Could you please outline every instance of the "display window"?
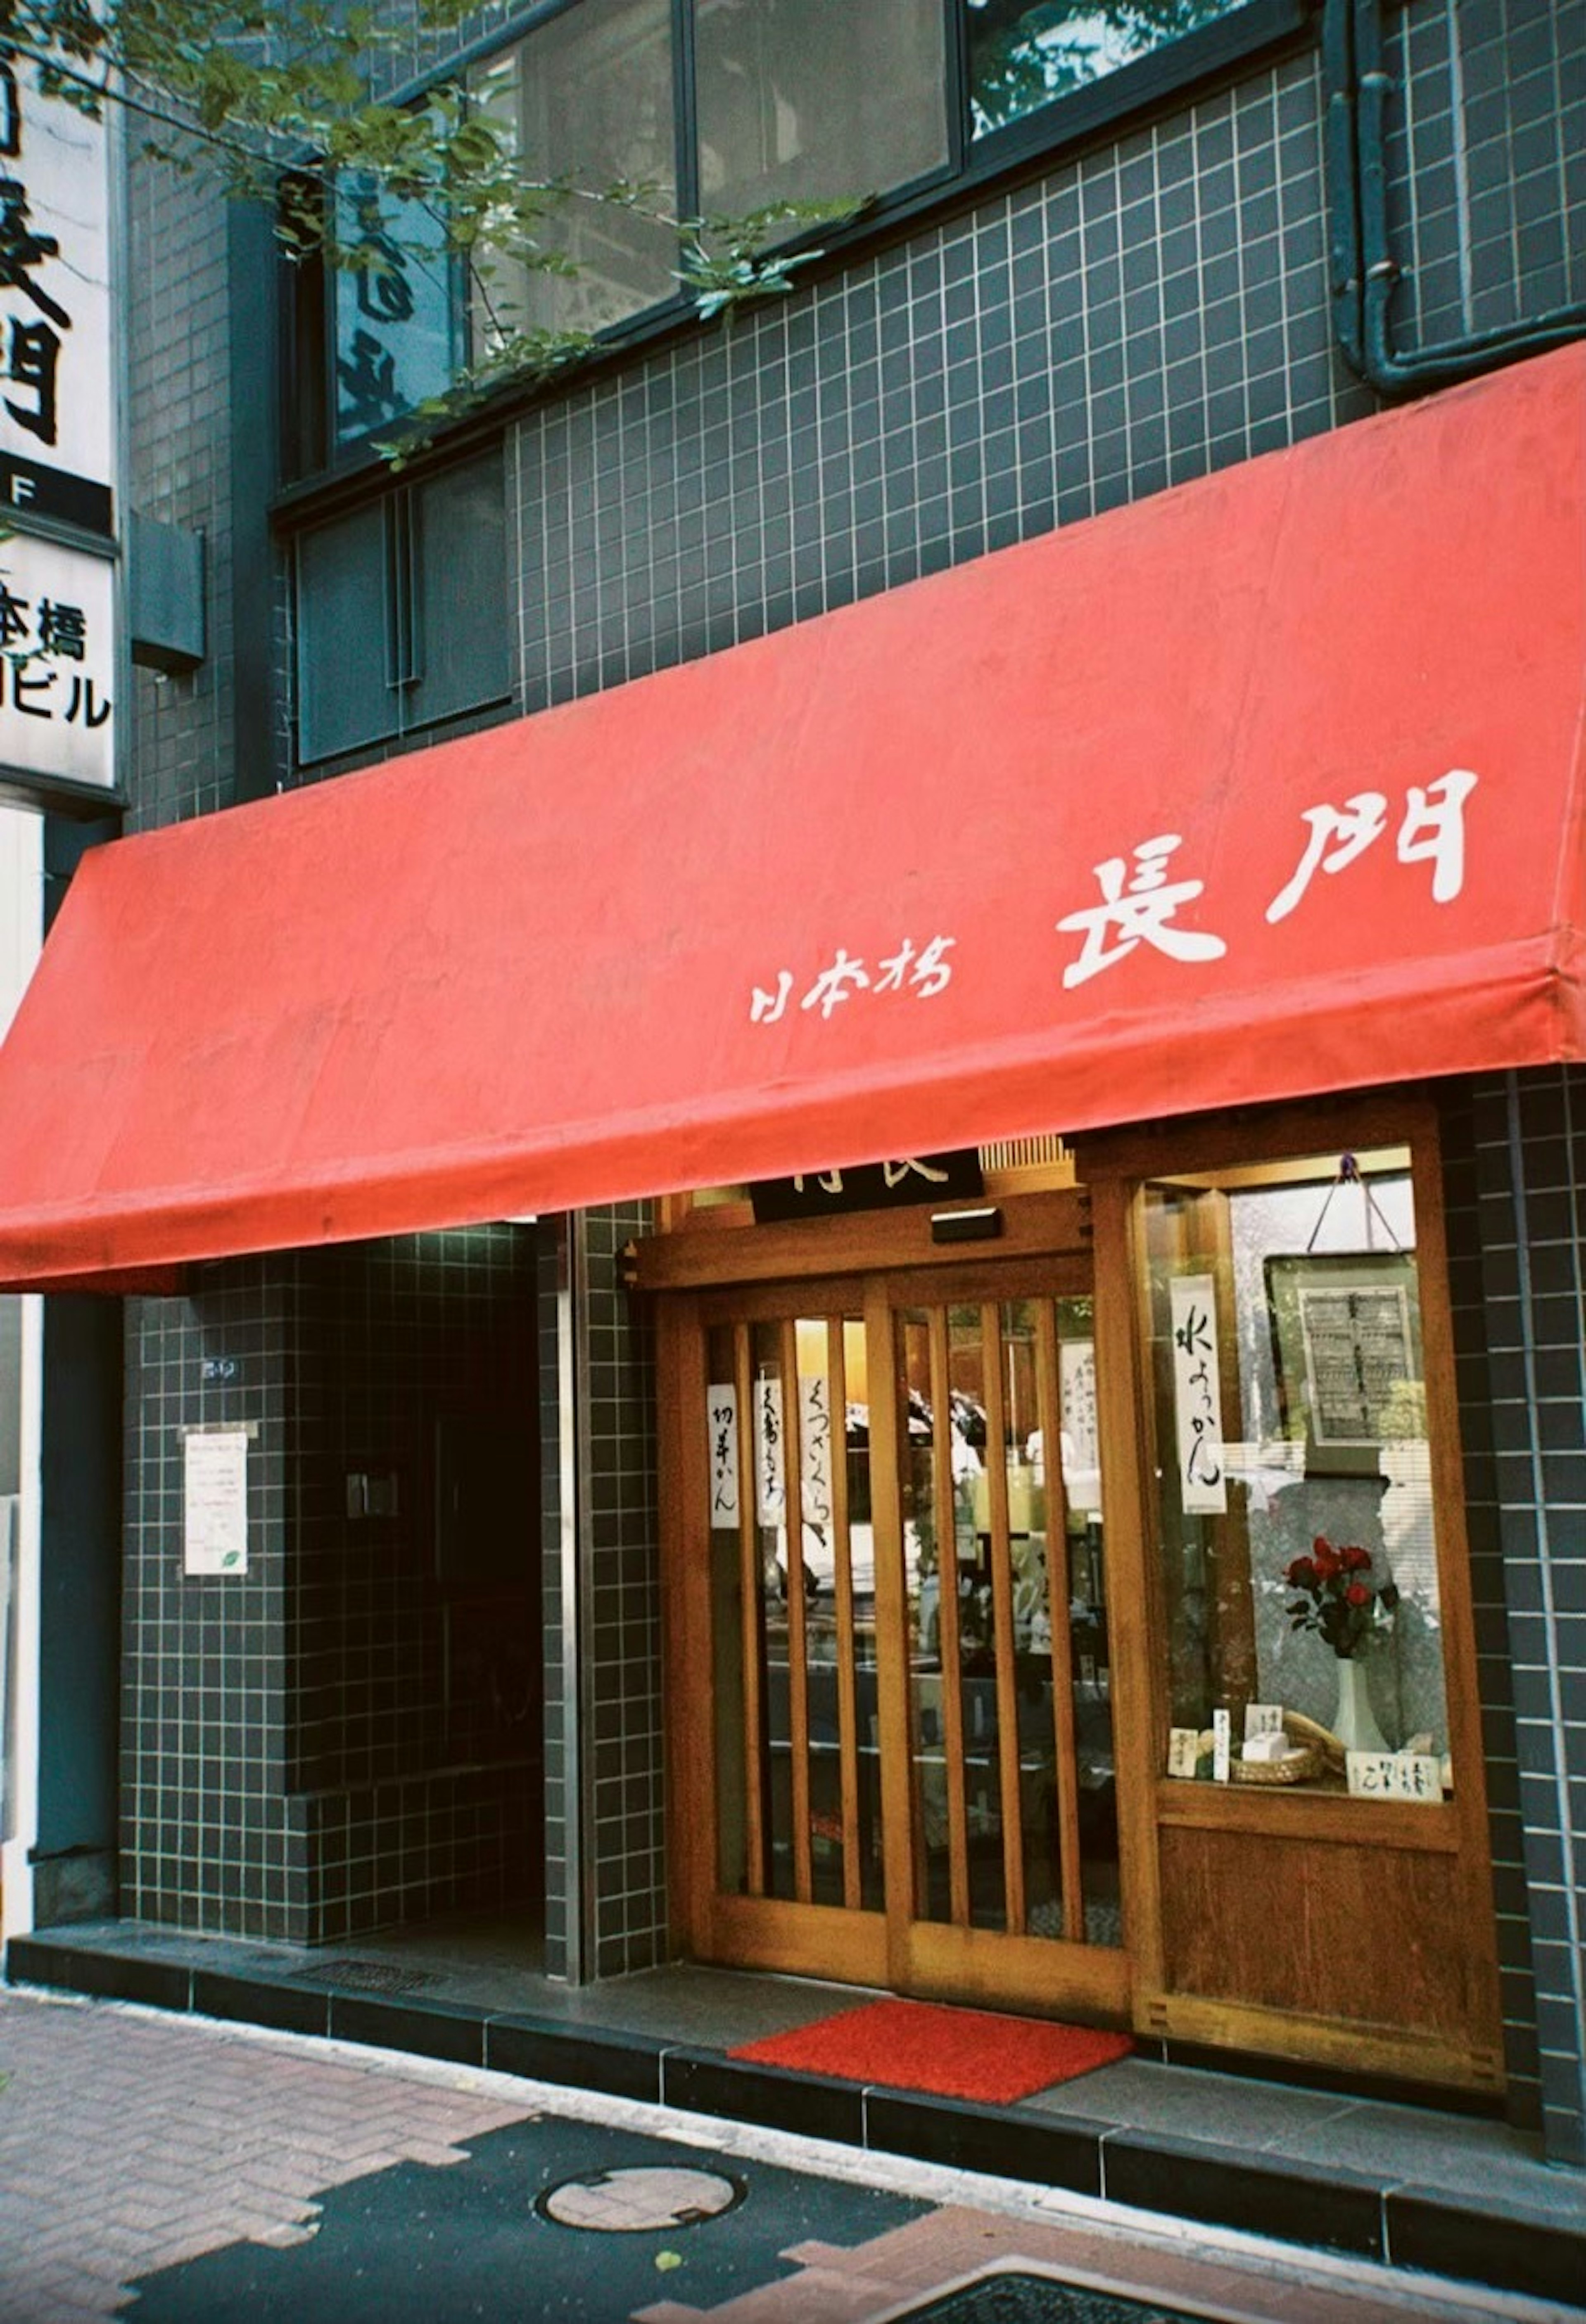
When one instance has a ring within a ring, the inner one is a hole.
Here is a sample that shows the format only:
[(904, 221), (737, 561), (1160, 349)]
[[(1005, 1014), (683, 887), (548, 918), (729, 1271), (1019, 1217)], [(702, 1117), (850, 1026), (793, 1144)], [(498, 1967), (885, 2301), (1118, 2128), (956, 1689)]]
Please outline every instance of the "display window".
[(1433, 1803), (1452, 1791), (1415, 1200), (1407, 1148), (1324, 1153), (1153, 1180), (1143, 1188), (1140, 1245), (1156, 1508), (1149, 1514), (1160, 1591), (1168, 1722), (1160, 1770), (1172, 1777)]

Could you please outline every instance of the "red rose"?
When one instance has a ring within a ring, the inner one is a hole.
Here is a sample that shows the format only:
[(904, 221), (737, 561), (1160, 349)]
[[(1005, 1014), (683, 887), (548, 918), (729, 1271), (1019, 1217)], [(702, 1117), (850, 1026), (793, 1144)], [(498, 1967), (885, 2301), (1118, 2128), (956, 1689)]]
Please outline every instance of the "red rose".
[(1323, 1543), (1318, 1546), (1314, 1560), (1317, 1573), (1323, 1582), (1329, 1582), (1337, 1577), (1342, 1569), (1342, 1561), (1336, 1552), (1329, 1545)]
[(1364, 1606), (1369, 1602), (1371, 1592), (1366, 1585), (1357, 1581), (1349, 1585), (1344, 1594), (1348, 1603), (1357, 1608)]
[(1345, 1571), (1357, 1572), (1369, 1569), (1372, 1563), (1370, 1554), (1362, 1548), (1355, 1546), (1342, 1548), (1341, 1554)]
[(1290, 1587), (1310, 1590), (1314, 1587), (1317, 1578), (1315, 1568), (1311, 1558), (1301, 1556), (1291, 1562), (1286, 1570), (1286, 1578)]

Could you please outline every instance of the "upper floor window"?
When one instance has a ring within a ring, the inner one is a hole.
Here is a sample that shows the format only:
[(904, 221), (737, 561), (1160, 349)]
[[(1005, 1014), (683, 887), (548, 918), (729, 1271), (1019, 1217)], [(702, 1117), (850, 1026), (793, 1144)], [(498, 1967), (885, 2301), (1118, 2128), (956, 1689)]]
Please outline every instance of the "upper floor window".
[(1237, 10), (1246, 0), (962, 0), (966, 21), (969, 89), (973, 136), (980, 138), (996, 131)]
[(355, 510), (305, 530), (295, 544), (297, 761), (306, 767), (432, 728), (510, 699), (512, 682), (503, 459), (499, 447), (394, 489)]
[(1263, 10), (1255, 0), (543, 0), (521, 32), (465, 69), (466, 105), (497, 129), (518, 172), (519, 220), (549, 263), (528, 267), (476, 243), (466, 263), (449, 248), (440, 208), (395, 197), (349, 170), (336, 191), (336, 229), (345, 263), (322, 272), (330, 323), (297, 314), (311, 416), (296, 415), (300, 466), (388, 435), (417, 402), (442, 392), (459, 370), (503, 352), (514, 363), (519, 335), (602, 334), (680, 298), (679, 220), (742, 220), (762, 212), (767, 243), (800, 230), (774, 215), (784, 205), (853, 202), (952, 180), (997, 134), (1050, 108), (1055, 127), (1065, 98), (1178, 43), (1191, 64), (1190, 37), (1225, 17)]

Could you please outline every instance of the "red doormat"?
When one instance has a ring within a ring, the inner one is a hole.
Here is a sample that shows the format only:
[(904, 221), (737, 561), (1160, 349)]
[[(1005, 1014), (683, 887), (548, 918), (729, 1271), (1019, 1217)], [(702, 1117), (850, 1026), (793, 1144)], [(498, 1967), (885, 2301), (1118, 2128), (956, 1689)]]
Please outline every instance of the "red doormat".
[(886, 1999), (733, 2049), (733, 2059), (807, 2071), (854, 2081), (996, 2104), (1010, 2103), (1112, 2062), (1132, 2052), (1132, 2040), (1125, 2034), (900, 1999)]

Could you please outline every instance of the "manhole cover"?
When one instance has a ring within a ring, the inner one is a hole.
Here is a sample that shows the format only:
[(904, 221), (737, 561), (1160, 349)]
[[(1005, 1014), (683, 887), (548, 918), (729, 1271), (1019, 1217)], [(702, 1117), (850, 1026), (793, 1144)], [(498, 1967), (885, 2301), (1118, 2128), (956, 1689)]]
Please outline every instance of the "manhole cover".
[(741, 2183), (720, 2173), (678, 2167), (641, 2166), (595, 2172), (564, 2181), (542, 2193), (535, 2207), (549, 2219), (569, 2227), (613, 2233), (679, 2229), (721, 2215), (742, 2200), (746, 2190)]
[(355, 1990), (379, 1994), (414, 1993), (438, 1981), (437, 1973), (409, 1969), (392, 1962), (340, 1959), (318, 1963), (291, 1973), (294, 1981), (330, 1984)]

